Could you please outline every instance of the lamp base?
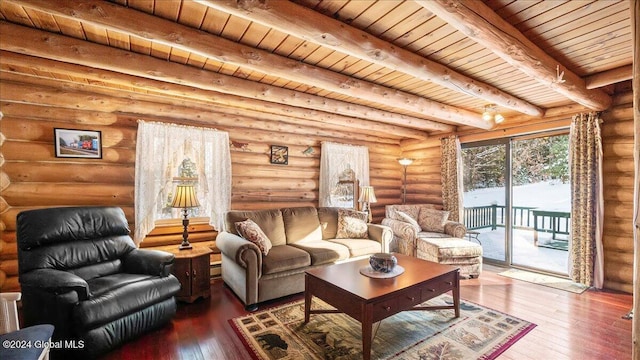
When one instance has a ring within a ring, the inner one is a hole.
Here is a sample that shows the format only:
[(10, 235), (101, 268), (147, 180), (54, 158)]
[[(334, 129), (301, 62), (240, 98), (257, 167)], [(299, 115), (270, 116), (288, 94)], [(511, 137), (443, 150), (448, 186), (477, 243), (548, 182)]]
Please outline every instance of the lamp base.
[(186, 250), (194, 248), (190, 245), (192, 244), (181, 244), (178, 249), (181, 250)]

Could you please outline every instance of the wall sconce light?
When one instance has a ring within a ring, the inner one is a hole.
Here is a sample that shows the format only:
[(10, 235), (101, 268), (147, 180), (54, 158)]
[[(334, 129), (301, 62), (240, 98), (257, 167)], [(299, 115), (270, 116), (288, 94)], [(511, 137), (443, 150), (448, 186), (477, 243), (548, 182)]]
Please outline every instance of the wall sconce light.
[(372, 186), (362, 186), (360, 189), (359, 199), (358, 201), (362, 203), (362, 210), (366, 212), (368, 217), (368, 222), (372, 222), (372, 213), (370, 207), (370, 203), (374, 203), (378, 201), (377, 200)]
[(409, 158), (402, 158), (398, 159), (398, 161), (403, 167), (403, 187), (402, 200), (402, 204), (406, 204), (406, 189), (407, 183), (406, 179), (407, 175), (407, 167), (412, 164), (414, 160)]
[(194, 185), (177, 185), (175, 195), (172, 202), (171, 207), (183, 209), (183, 218), (182, 222), (183, 226), (183, 239), (182, 243), (179, 247), (179, 250), (191, 249), (192, 247), (188, 240), (188, 227), (189, 223), (188, 214), (188, 208), (196, 207), (200, 206), (196, 196)]
[(483, 120), (489, 122), (492, 120), (497, 124), (498, 124), (504, 121), (506, 119), (499, 112), (498, 114), (497, 105), (493, 104), (489, 104), (491, 105), (485, 105), (483, 114), (482, 115)]

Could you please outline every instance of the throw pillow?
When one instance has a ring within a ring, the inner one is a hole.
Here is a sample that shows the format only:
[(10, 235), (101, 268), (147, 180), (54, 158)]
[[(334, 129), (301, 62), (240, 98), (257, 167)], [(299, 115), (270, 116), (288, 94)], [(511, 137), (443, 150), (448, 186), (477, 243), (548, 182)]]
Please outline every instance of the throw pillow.
[(367, 239), (368, 237), (368, 226), (367, 224), (368, 216), (366, 212), (361, 212), (350, 209), (338, 209), (338, 216), (337, 231), (336, 238), (339, 239), (360, 239), (358, 238)]
[(449, 215), (449, 212), (435, 209), (425, 208), (421, 208), (418, 218), (418, 222), (423, 231), (430, 232), (435, 232), (444, 233), (444, 225)]
[(272, 248), (272, 244), (270, 240), (259, 226), (253, 220), (248, 219), (243, 221), (234, 223), (236, 230), (241, 237), (256, 244), (263, 254), (266, 256), (271, 248)]
[(400, 220), (409, 224), (414, 228), (415, 232), (418, 233), (422, 231), (421, 227), (417, 221), (409, 215), (405, 213), (400, 211), (396, 211), (396, 215)]

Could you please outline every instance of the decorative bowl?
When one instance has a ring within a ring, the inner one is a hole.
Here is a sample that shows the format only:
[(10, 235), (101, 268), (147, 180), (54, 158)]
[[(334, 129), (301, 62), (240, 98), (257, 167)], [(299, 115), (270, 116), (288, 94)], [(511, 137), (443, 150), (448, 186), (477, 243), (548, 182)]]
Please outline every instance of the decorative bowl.
[(376, 253), (371, 255), (369, 259), (369, 263), (371, 267), (374, 271), (386, 273), (390, 272), (394, 269), (397, 264), (397, 259), (394, 255), (386, 253)]

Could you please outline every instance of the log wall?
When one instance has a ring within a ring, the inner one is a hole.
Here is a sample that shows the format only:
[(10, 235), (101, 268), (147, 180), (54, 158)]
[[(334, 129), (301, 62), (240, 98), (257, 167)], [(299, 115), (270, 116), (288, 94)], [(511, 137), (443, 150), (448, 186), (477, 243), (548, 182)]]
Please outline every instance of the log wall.
[(603, 113), (602, 136), (603, 146), (604, 224), (603, 235), (605, 288), (622, 291), (629, 293), (633, 292), (634, 247), (633, 238), (633, 220), (634, 160), (633, 94), (629, 91), (614, 97), (614, 105), (610, 110)]
[[(261, 209), (292, 206), (318, 206), (320, 150), (322, 140), (368, 146), (370, 154), (370, 181), (375, 190), (378, 202), (372, 205), (374, 221), (380, 222), (384, 214), (384, 205), (399, 202), (401, 186), (401, 168), (396, 160), (401, 154), (398, 140), (384, 135), (376, 136), (366, 133), (345, 132), (319, 123), (302, 125), (214, 111), (215, 107), (158, 95), (112, 90), (98, 86), (49, 80), (2, 71), (0, 75), (0, 110), (5, 115), (0, 122), (1, 161), (0, 184), (0, 228), (2, 232), (0, 247), (0, 291), (14, 291), (20, 288), (17, 280), (16, 215), (23, 210), (56, 206), (111, 205), (123, 207), (132, 228), (134, 217), (134, 175), (137, 120), (168, 122), (215, 128), (229, 132), (231, 141), (232, 173), (232, 209)], [(102, 130), (103, 159), (85, 159), (55, 158), (52, 129), (57, 128)], [(269, 162), (271, 144), (289, 146), (289, 165), (274, 165)]]

